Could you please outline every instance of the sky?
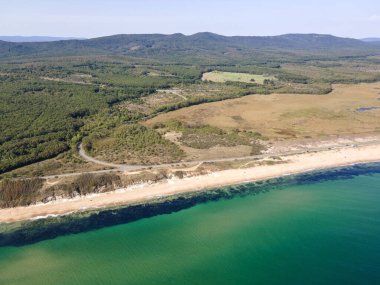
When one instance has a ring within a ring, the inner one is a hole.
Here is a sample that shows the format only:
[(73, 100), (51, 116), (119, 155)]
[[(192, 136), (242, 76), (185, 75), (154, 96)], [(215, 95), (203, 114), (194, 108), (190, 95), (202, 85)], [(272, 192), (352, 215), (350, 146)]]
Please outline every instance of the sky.
[(380, 37), (380, 0), (302, 0), (193, 0), (187, 1), (179, 0), (34, 0), (0, 0), (0, 35), (5, 36), (17, 35), (32, 36), (49, 36), (82, 37), (90, 38), (116, 34), (159, 33), (169, 34), (174, 33), (192, 34), (206, 31), (226, 35), (277, 35), (289, 33), (311, 33), (332, 34), (338, 36), (358, 38), (373, 37)]

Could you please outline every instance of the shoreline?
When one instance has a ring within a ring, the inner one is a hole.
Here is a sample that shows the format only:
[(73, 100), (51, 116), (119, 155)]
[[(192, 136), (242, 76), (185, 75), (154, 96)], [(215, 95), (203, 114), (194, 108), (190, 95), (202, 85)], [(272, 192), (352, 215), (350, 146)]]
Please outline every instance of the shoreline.
[(352, 147), (286, 156), (286, 162), (272, 165), (262, 165), (249, 168), (225, 170), (204, 175), (180, 179), (173, 179), (151, 184), (145, 184), (137, 185), (123, 189), (118, 189), (112, 192), (96, 194), (69, 199), (62, 199), (44, 204), (40, 204), (23, 207), (0, 209), (0, 223), (9, 223), (42, 218), (57, 215), (68, 215), (83, 211), (142, 204), (159, 199), (172, 196), (208, 190), (221, 187), (260, 181), (297, 174), (364, 163), (380, 162), (380, 144), (376, 145), (372, 145)]

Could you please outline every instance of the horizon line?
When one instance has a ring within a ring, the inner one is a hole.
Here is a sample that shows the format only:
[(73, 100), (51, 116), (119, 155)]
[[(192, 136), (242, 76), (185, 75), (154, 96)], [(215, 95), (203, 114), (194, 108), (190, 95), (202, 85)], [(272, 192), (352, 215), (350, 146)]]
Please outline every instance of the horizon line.
[(340, 38), (355, 39), (361, 40), (366, 39), (380, 39), (380, 36), (354, 37), (340, 36), (332, 34), (320, 33), (311, 32), (309, 33), (303, 33), (291, 32), (283, 34), (269, 35), (230, 35), (220, 34), (212, 32), (206, 31), (198, 32), (190, 34), (185, 34), (180, 32), (170, 33), (159, 33), (155, 32), (149, 33), (121, 33), (102, 35), (90, 37), (80, 36), (70, 36), (48, 35), (0, 35), (0, 37), (7, 38), (40, 38), (52, 38), (72, 40), (87, 40), (99, 38), (109, 37), (121, 35), (167, 35), (165, 36), (176, 35), (191, 36), (199, 34), (210, 34), (227, 37), (276, 37), (288, 35), (317, 35), (332, 36)]

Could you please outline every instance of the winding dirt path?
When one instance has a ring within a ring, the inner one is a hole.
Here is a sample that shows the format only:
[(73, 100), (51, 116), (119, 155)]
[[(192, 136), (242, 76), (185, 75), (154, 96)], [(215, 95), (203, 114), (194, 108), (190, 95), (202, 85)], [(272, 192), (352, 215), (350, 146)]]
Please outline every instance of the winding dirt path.
[(246, 160), (264, 159), (276, 156), (281, 157), (324, 151), (331, 150), (336, 150), (346, 148), (355, 148), (364, 146), (379, 145), (380, 143), (380, 139), (373, 139), (368, 141), (347, 143), (347, 142), (338, 144), (334, 146), (327, 146), (307, 148), (296, 150), (286, 151), (249, 156), (207, 160), (191, 161), (183, 161), (176, 163), (153, 165), (139, 165), (117, 164), (99, 160), (88, 155), (85, 151), (82, 144), (78, 148), (79, 155), (86, 161), (110, 168), (96, 171), (88, 171), (69, 173), (41, 177), (47, 179), (58, 178), (76, 176), (87, 173), (94, 174), (98, 173), (121, 172), (133, 171), (145, 169), (171, 168), (178, 167), (179, 164), (189, 167), (195, 166), (204, 163), (226, 162)]
[(85, 151), (83, 144), (80, 144), (78, 151), (79, 155), (85, 160), (89, 162), (91, 162), (100, 165), (113, 168), (117, 168), (123, 171), (133, 170), (139, 168), (143, 167), (145, 166), (133, 165), (117, 164), (109, 162), (99, 160), (88, 155)]

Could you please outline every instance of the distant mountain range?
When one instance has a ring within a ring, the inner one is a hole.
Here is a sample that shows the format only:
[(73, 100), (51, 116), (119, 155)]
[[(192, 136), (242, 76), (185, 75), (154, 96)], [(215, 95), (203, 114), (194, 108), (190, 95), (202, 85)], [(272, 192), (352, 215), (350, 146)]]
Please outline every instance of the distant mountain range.
[(329, 35), (311, 34), (288, 34), (284, 35), (259, 37), (255, 36), (226, 36), (205, 32), (188, 36), (181, 34), (164, 35), (160, 34), (144, 34), (116, 35), (91, 39), (44, 42), (18, 42), (0, 41), (0, 58), (23, 56), (31, 57), (38, 56), (104, 55), (154, 58), (164, 58), (174, 62), (195, 59), (200, 61), (217, 59), (221, 60), (238, 59), (242, 61), (258, 59), (280, 61), (284, 56), (310, 59), (317, 58), (327, 58), (332, 56), (345, 57), (374, 55), (380, 53), (380, 43), (347, 38), (342, 38)]
[(2, 41), (13, 42), (21, 43), (19, 42), (48, 42), (66, 40), (80, 39), (84, 39), (85, 38), (65, 37), (59, 37), (39, 36), (0, 36), (0, 40)]
[(368, 42), (380, 42), (380, 38), (365, 38), (360, 40), (363, 40), (361, 41)]

